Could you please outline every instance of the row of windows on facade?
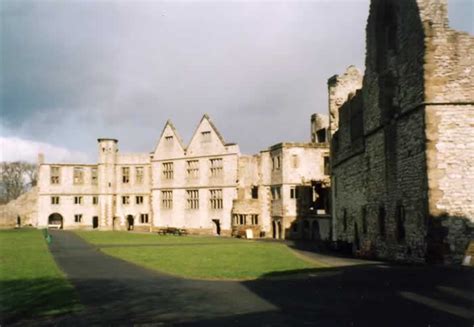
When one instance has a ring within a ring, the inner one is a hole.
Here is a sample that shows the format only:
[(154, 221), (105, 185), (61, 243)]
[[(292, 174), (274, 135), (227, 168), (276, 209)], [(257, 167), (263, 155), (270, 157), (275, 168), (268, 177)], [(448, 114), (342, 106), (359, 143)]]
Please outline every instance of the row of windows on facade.
[[(223, 193), (222, 189), (210, 189), (209, 192), (209, 205), (211, 209), (223, 209)], [(186, 209), (199, 209), (199, 190), (186, 190)], [(173, 191), (169, 190), (163, 190), (162, 193), (162, 209), (173, 209)]]
[[(139, 219), (140, 223), (149, 223), (149, 214), (140, 214), (140, 218)], [(74, 217), (74, 222), (77, 223), (82, 223), (83, 219), (83, 214), (75, 214)]]
[[(79, 185), (84, 184), (85, 180), (85, 167), (73, 167), (73, 185)], [(57, 166), (50, 166), (50, 184), (60, 184), (61, 178), (61, 167)], [(144, 180), (144, 167), (135, 167), (135, 184), (142, 184)], [(98, 169), (93, 167), (94, 168), (90, 168), (90, 181), (92, 185), (98, 185)], [(130, 167), (122, 167), (122, 182), (126, 184), (130, 182)]]
[(248, 215), (244, 214), (234, 214), (233, 217), (233, 225), (237, 226), (240, 225), (258, 225), (259, 221), (258, 218), (258, 214), (252, 214)]
[[(281, 187), (279, 186), (274, 186), (276, 187), (271, 187), (271, 192), (272, 200), (278, 200), (282, 199), (281, 191)], [(299, 197), (299, 192), (298, 188), (294, 187), (290, 189), (290, 199), (298, 199)]]
[[(402, 242), (405, 240), (405, 234), (406, 236), (405, 227), (405, 209), (402, 205), (398, 205), (396, 208), (395, 218), (396, 236), (397, 241)], [(378, 225), (378, 232), (382, 239), (385, 239), (386, 235), (386, 212), (385, 207), (381, 206), (378, 211), (377, 221)], [(367, 209), (364, 205), (361, 210), (362, 235), (367, 235), (368, 231), (367, 213)], [(348, 223), (347, 210), (343, 208), (343, 229), (345, 233), (348, 227)]]
[[(74, 204), (80, 205), (84, 204), (84, 197), (82, 196), (74, 196)], [(54, 205), (59, 205), (60, 203), (60, 196), (52, 196), (51, 199), (51, 204)], [(144, 196), (135, 196), (135, 203), (138, 204), (143, 204), (144, 200)], [(130, 196), (122, 196), (122, 204), (126, 205), (130, 204)], [(98, 205), (99, 203), (99, 197), (97, 196), (92, 196), (92, 204), (94, 205)]]
[[(209, 159), (209, 169), (211, 177), (219, 177), (223, 176), (223, 162), (222, 158), (215, 158), (213, 159)], [(199, 178), (199, 160), (187, 160), (186, 163), (186, 177), (191, 178)], [(162, 165), (162, 177), (169, 180), (174, 178), (174, 162), (163, 162)]]

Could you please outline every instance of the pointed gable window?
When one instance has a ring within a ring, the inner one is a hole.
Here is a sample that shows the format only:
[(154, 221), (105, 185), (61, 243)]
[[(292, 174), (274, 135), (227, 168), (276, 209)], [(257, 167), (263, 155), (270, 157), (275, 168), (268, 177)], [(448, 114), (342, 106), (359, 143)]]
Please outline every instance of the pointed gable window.
[(203, 143), (206, 143), (211, 141), (211, 132), (209, 131), (205, 131), (201, 132), (201, 139)]
[(171, 146), (173, 143), (173, 137), (171, 134), (170, 136), (166, 136), (165, 139), (165, 143), (167, 146)]

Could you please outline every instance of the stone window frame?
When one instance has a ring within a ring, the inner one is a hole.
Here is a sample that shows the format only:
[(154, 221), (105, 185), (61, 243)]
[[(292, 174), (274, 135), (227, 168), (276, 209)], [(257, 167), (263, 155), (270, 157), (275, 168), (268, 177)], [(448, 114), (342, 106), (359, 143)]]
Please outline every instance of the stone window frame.
[(83, 203), (83, 197), (81, 196), (75, 196), (74, 199), (74, 204), (77, 205), (82, 205)]
[(174, 139), (173, 135), (168, 135), (163, 139), (165, 139), (165, 143), (167, 146), (171, 146), (173, 143)]
[(211, 142), (212, 138), (211, 135), (211, 131), (209, 131), (205, 130), (207, 131), (202, 131), (201, 134), (201, 139), (202, 143), (207, 143)]
[(162, 178), (168, 180), (172, 180), (174, 177), (174, 163), (172, 162), (163, 162), (162, 165)]
[(77, 167), (73, 167), (73, 184), (76, 185), (80, 185), (84, 184), (84, 167), (80, 167), (76, 166)]
[(99, 203), (99, 197), (97, 196), (93, 196), (92, 199), (92, 204), (94, 205), (98, 205)]
[(186, 163), (186, 177), (189, 178), (193, 179), (195, 178), (199, 178), (199, 160), (187, 160)]
[(173, 207), (173, 191), (171, 190), (162, 190), (161, 193), (161, 208), (164, 209), (172, 209)]
[(299, 190), (297, 186), (294, 186), (290, 188), (290, 199), (292, 199), (297, 200), (299, 197)]
[(258, 199), (258, 191), (259, 187), (257, 186), (252, 186), (251, 191), (251, 198), (254, 199)]
[(122, 205), (129, 205), (130, 203), (130, 196), (126, 195), (127, 196), (122, 196)]
[(210, 189), (209, 192), (209, 201), (210, 209), (216, 210), (220, 210), (223, 209), (223, 189)]
[(323, 173), (324, 175), (329, 176), (331, 175), (330, 166), (330, 158), (329, 154), (323, 154), (323, 161), (322, 159), (323, 165)]
[(91, 185), (98, 185), (98, 168), (94, 167), (92, 167), (91, 170)]
[(281, 200), (281, 186), (272, 186), (271, 189), (272, 200)]
[(294, 169), (298, 169), (299, 167), (299, 156), (297, 154), (293, 154), (292, 157), (292, 168)]
[(130, 183), (130, 167), (122, 167), (122, 182), (123, 184), (127, 184)]
[(218, 178), (223, 176), (223, 158), (210, 158), (209, 161), (210, 177), (213, 178)]
[(74, 222), (77, 223), (82, 223), (83, 214), (75, 214), (74, 217)]
[(135, 196), (135, 201), (137, 205), (140, 205), (144, 203), (144, 196), (140, 195), (136, 195), (138, 196)]
[(60, 197), (58, 196), (52, 196), (51, 199), (51, 204), (54, 205), (59, 205), (60, 203)]
[(50, 184), (60, 184), (61, 167), (59, 166), (50, 166)]
[(136, 167), (135, 168), (135, 184), (143, 184), (144, 180), (144, 167), (142, 166), (138, 166)]
[(149, 222), (149, 214), (147, 213), (141, 213), (139, 219), (140, 223), (143, 224), (148, 224)]
[(186, 209), (191, 210), (198, 210), (199, 208), (199, 190), (197, 189), (188, 189), (190, 190), (186, 190)]

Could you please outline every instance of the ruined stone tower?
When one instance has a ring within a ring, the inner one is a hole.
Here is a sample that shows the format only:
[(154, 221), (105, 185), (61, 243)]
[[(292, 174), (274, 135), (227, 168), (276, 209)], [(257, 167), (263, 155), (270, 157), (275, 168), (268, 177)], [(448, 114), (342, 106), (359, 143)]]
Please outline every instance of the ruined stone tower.
[(116, 175), (115, 171), (116, 167), (116, 159), (118, 148), (116, 139), (110, 139), (102, 138), (98, 140), (98, 150), (99, 154), (98, 158), (98, 176), (99, 200), (99, 216), (100, 226), (104, 229), (108, 228), (111, 229), (114, 225), (114, 216), (116, 200)]
[(334, 78), (329, 79), (329, 108), (331, 117), (338, 117), (338, 130), (334, 135), (332, 145), (332, 167), (335, 190), (335, 235), (339, 241), (351, 243), (356, 253), (400, 260), (440, 262), (461, 262), (469, 240), (473, 239), (474, 204), (474, 75), (471, 70), (474, 65), (474, 37), (449, 28), (447, 17), (447, 0), (372, 0), (366, 32), (366, 68), (361, 89), (349, 96), (334, 115), (333, 94), (348, 94), (347, 87)]

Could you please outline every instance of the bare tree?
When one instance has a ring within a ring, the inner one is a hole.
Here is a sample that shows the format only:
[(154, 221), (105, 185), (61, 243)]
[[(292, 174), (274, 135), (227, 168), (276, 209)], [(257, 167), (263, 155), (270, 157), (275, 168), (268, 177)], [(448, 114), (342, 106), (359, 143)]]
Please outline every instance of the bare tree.
[(37, 168), (35, 164), (24, 162), (2, 162), (0, 165), (0, 203), (6, 203), (16, 198), (37, 184)]

